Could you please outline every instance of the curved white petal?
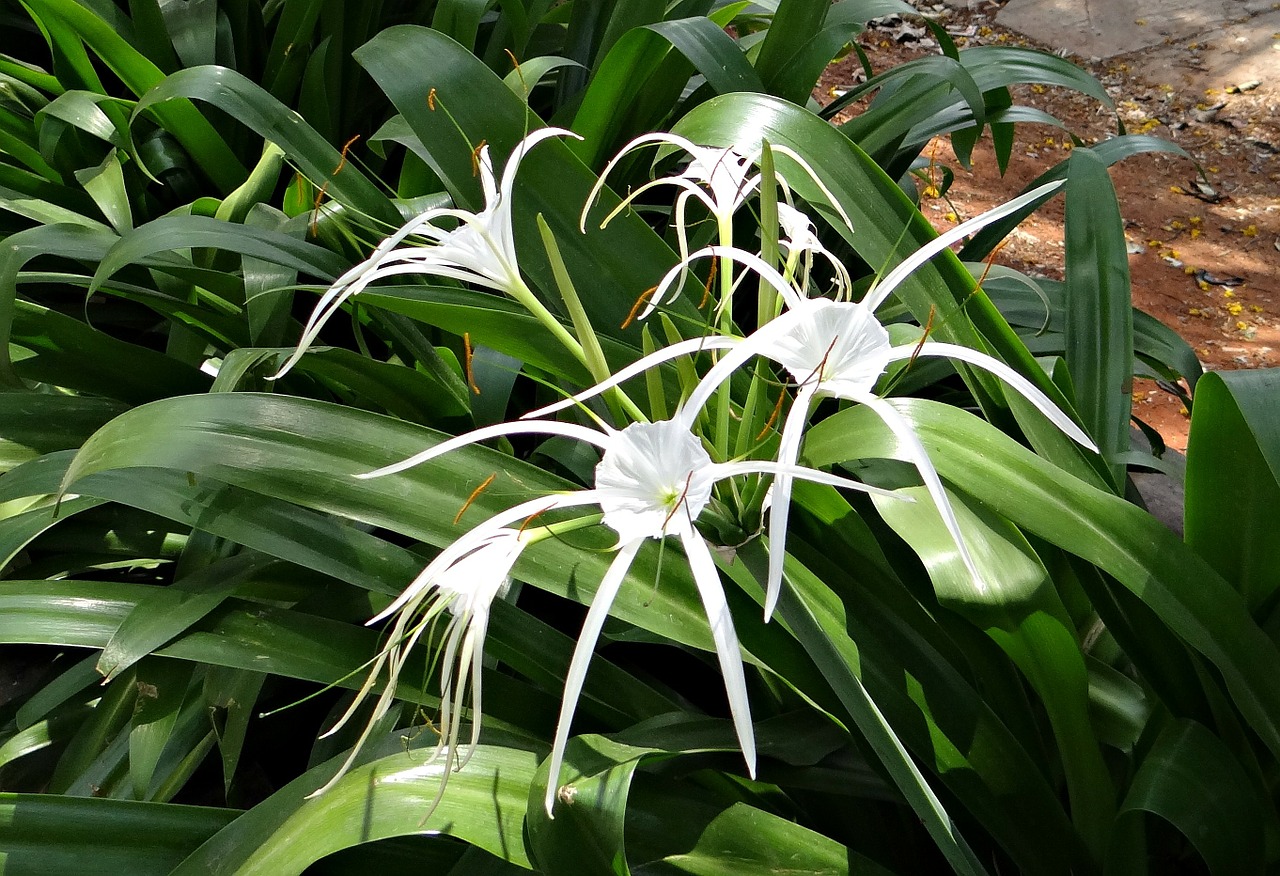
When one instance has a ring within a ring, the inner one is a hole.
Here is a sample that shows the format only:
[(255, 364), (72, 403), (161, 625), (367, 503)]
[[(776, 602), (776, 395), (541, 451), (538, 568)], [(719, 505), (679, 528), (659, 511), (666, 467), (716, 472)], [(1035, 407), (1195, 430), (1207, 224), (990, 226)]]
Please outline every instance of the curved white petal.
[(676, 214), (678, 227), (683, 228), (683, 205), (689, 196), (698, 197), (712, 212), (716, 208), (712, 198), (697, 185), (681, 177), (660, 177), (643, 184), (630, 192), (606, 216), (600, 223), (600, 228), (604, 228), (620, 213), (627, 209), (632, 202), (642, 194), (650, 189), (663, 185), (673, 185), (683, 189)]
[(798, 321), (804, 314), (789, 310), (742, 339), (719, 360), (702, 378), (674, 418), (691, 428), (702, 408), (725, 380), (729, 379), (736, 370), (756, 355), (769, 356), (770, 346), (788, 332), (794, 329)]
[(982, 594), (987, 593), (987, 586), (968, 549), (953, 510), (940, 479), (924, 447), (906, 419), (888, 402), (867, 393), (853, 399), (873, 409), (904, 447), (920, 474), (941, 516), (945, 526), (953, 538), (963, 562), (973, 579), (976, 589)]
[(373, 624), (390, 616), (400, 610), (425, 589), (431, 586), (432, 579), (494, 537), (500, 530), (513, 524), (550, 511), (598, 503), (600, 496), (597, 490), (583, 490), (575, 492), (539, 497), (518, 504), (495, 514), (443, 549), (392, 604), (366, 623)]
[[(770, 621), (781, 591), (785, 555), (785, 547), (790, 508), (792, 477), (788, 471), (775, 475), (773, 486), (773, 504), (770, 512), (769, 529), (769, 560), (764, 615), (765, 622)], [(801, 386), (784, 423), (778, 454), (778, 462), (787, 466), (794, 466), (798, 463), (800, 443), (811, 403), (817, 391), (817, 384)]]
[(431, 460), (458, 448), (505, 435), (524, 433), (543, 433), (563, 436), (587, 442), (600, 447), (607, 447), (608, 435), (581, 425), (551, 421), (516, 421), (501, 423), (481, 428), (447, 440), (399, 462), (368, 472), (355, 475), (358, 479), (370, 479), (400, 472)]
[(1006, 364), (987, 354), (960, 345), (938, 342), (926, 342), (917, 348), (897, 348), (892, 352), (891, 361), (910, 358), (914, 355), (943, 357), (957, 359), (976, 365), (992, 373), (1007, 383), (1029, 401), (1063, 432), (1082, 446), (1096, 453), (1098, 449), (1090, 437), (1039, 389), (1029, 380)]
[(664, 143), (676, 146), (693, 155), (700, 147), (679, 135), (663, 132), (652, 132), (640, 136), (625, 144), (600, 173), (587, 198), (580, 216), (580, 231), (585, 233), (586, 219), (588, 212), (603, 189), (608, 176), (627, 154), (636, 149), (651, 143)]
[(740, 648), (718, 572), (706, 543), (695, 530), (681, 539), (709, 622), (736, 732), (750, 776), (755, 779), (757, 758), (753, 727)]
[(638, 539), (621, 546), (594, 595), (576, 645), (566, 678), (565, 688), (550, 760), (545, 805), (548, 816), (553, 817), (553, 805), (559, 786), (559, 775), (576, 705), (582, 689), (591, 657), (610, 608), (642, 542)]
[(947, 231), (927, 243), (905, 259), (869, 291), (863, 302), (873, 311), (914, 271), (953, 243), (1014, 212), (1061, 186), (1063, 181), (1054, 181), (1039, 187)]
[(619, 370), (609, 378), (581, 392), (523, 415), (522, 420), (542, 417), (567, 408), (599, 395), (664, 362), (686, 355), (693, 355), (705, 350), (728, 349), (739, 343), (741, 339), (726, 336), (713, 335), (679, 342), (660, 349)]
[(794, 479), (806, 480), (815, 483), (853, 490), (896, 500), (910, 502), (915, 501), (911, 497), (903, 496), (896, 492), (802, 465), (787, 466), (784, 462), (769, 460), (743, 460), (741, 461), (715, 464), (715, 475), (717, 479), (725, 477), (758, 474), (771, 474), (786, 473)]
[(853, 223), (835, 196), (817, 174), (810, 164), (794, 150), (784, 145), (776, 145), (771, 143), (769, 148), (772, 152), (784, 155), (799, 165), (818, 187), (833, 209), (838, 212), (845, 224), (852, 230)]
[(504, 169), (498, 196), (502, 201), (509, 204), (513, 192), (515, 177), (520, 163), (532, 148), (539, 143), (553, 137), (569, 137), (580, 141), (584, 139), (581, 135), (567, 129), (552, 126), (548, 126), (529, 132), (514, 148)]
[[(785, 278), (775, 269), (758, 256), (736, 247), (713, 245), (701, 249), (691, 254), (683, 261), (668, 271), (651, 297), (642, 317), (646, 317), (651, 313), (672, 283), (677, 275), (686, 270), (688, 263), (698, 258), (711, 256), (738, 263), (754, 271), (780, 294), (789, 309), (799, 306), (802, 300), (799, 294)], [(725, 303), (721, 302), (719, 306), (723, 307)]]

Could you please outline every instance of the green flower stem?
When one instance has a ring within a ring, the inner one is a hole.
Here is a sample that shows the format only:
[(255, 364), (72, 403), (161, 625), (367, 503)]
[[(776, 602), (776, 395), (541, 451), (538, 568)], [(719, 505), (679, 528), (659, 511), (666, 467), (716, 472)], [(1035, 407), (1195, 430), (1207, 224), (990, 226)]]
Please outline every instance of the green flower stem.
[[(729, 435), (731, 427), (731, 407), (730, 384), (726, 381), (716, 393), (716, 406), (714, 444), (718, 460), (729, 459)], [(728, 306), (733, 290), (733, 279), (732, 262), (727, 267), (719, 271), (720, 294), (716, 307), (720, 310), (719, 327), (722, 333), (729, 334), (733, 333), (732, 308)], [(732, 245), (733, 233), (732, 216), (725, 216), (718, 219), (718, 232), (721, 245), (728, 247)]]
[(524, 536), (530, 547), (534, 546), (543, 541), (553, 538), (558, 538), (565, 534), (598, 525), (603, 521), (603, 513), (593, 513), (580, 516), (567, 520), (528, 528), (524, 531)]

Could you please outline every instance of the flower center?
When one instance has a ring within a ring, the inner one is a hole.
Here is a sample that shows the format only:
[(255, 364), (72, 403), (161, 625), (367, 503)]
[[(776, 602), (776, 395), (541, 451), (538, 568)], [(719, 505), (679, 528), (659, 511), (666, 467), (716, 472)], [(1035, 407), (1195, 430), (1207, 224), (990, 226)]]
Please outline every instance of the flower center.
[(686, 534), (692, 531), (694, 522), (710, 500), (714, 481), (712, 461), (699, 440), (686, 428), (669, 420), (646, 424), (634, 424), (619, 432), (597, 466), (595, 479), (605, 523), (625, 541), (641, 538), (661, 538), (669, 534)]
[(885, 367), (891, 348), (888, 333), (869, 310), (860, 303), (835, 302), (824, 299), (809, 299), (804, 302), (795, 326), (780, 339), (771, 357), (784, 366), (797, 383), (804, 384), (817, 380), (824, 391), (840, 394), (870, 392)]

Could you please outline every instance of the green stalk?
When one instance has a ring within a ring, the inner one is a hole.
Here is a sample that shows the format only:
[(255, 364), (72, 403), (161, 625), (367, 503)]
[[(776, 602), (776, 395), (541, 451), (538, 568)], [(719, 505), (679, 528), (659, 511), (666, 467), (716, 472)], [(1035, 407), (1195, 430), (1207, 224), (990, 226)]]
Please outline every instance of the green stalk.
[[(586, 364), (594, 381), (601, 384), (612, 375), (602, 348), (574, 286), (552, 232), (543, 215), (539, 213), (536, 220), (558, 289), (569, 313), (578, 339), (587, 358)], [(610, 392), (610, 396), (635, 422), (647, 422), (647, 417), (619, 385)]]
[[(730, 381), (725, 381), (716, 392), (716, 422), (714, 446), (720, 460), (729, 459), (729, 436), (731, 425), (731, 408)], [(732, 262), (729, 266), (722, 268), (719, 273), (720, 293), (716, 308), (721, 310), (719, 324), (722, 333), (729, 334), (733, 331), (731, 307), (725, 306), (732, 296), (733, 280)], [(718, 231), (721, 245), (728, 247), (732, 245), (733, 234), (732, 217), (721, 217), (718, 221)]]

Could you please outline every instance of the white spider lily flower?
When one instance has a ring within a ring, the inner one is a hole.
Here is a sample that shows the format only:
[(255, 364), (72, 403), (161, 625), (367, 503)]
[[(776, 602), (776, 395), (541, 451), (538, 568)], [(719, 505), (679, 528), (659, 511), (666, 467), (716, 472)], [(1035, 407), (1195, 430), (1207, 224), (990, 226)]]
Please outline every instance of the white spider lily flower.
[[(823, 256), (832, 267), (835, 279), (835, 294), (837, 299), (847, 298), (850, 293), (852, 282), (845, 266), (818, 239), (815, 226), (807, 214), (788, 204), (779, 202), (776, 206), (781, 234), (778, 245), (787, 251), (786, 274), (794, 280), (798, 268), (802, 268), (800, 275), (803, 279), (797, 285), (801, 295), (807, 295), (814, 256)], [(800, 258), (804, 258), (804, 265), (800, 265)]]
[[(654, 132), (639, 136), (624, 146), (605, 167), (587, 199), (580, 218), (580, 230), (585, 231), (587, 214), (602, 190), (608, 176), (623, 158), (635, 149), (654, 144), (675, 146), (689, 154), (691, 160), (679, 174), (651, 180), (628, 194), (600, 223), (601, 229), (646, 191), (661, 185), (673, 185), (681, 189), (674, 206), (674, 216), (682, 263), (688, 256), (686, 211), (690, 197), (700, 201), (716, 221), (724, 244), (731, 243), (726, 237), (734, 213), (760, 187), (762, 176), (752, 171), (761, 159), (761, 146), (745, 152), (734, 146), (720, 148), (700, 145), (674, 133)], [(808, 162), (788, 146), (770, 144), (770, 150), (795, 162), (814, 182), (832, 207), (848, 226), (852, 224), (842, 207)], [(785, 193), (790, 189), (781, 174), (774, 174)]]
[[(962, 237), (1018, 209), (1060, 185), (1053, 182), (971, 220), (924, 245), (888, 274), (860, 303), (804, 298), (783, 276), (757, 256), (731, 247), (709, 246), (690, 257), (710, 255), (737, 262), (756, 272), (779, 293), (787, 307), (784, 313), (745, 338), (717, 336), (672, 345), (637, 361), (601, 384), (527, 415), (539, 416), (576, 404), (652, 367), (702, 347), (729, 350), (698, 383), (676, 418), (691, 428), (703, 406), (736, 369), (757, 355), (771, 359), (786, 369), (799, 388), (783, 425), (778, 453), (779, 471), (773, 483), (769, 528), (769, 572), (766, 586), (765, 619), (772, 617), (781, 589), (793, 469), (797, 467), (802, 436), (813, 401), (827, 395), (866, 404), (880, 417), (902, 443), (921, 476), (978, 588), (987, 588), (967, 548), (937, 472), (907, 421), (892, 407), (874, 394), (874, 385), (890, 363), (920, 356), (953, 358), (981, 367), (1005, 381), (1074, 441), (1097, 453), (1097, 447), (1087, 434), (1030, 381), (996, 358), (964, 346), (930, 341), (895, 347), (873, 312), (916, 268)], [(659, 285), (655, 299), (674, 281), (679, 265)]]
[[(536, 499), (499, 514), (460, 540), (461, 547), (448, 547), (436, 561), (458, 562), (474, 543), (521, 518), (558, 508), (594, 504), (603, 511), (603, 523), (617, 534), (616, 554), (591, 601), (569, 668), (550, 764), (550, 778), (545, 803), (550, 816), (572, 719), (603, 624), (640, 547), (646, 539), (662, 539), (670, 535), (680, 539), (708, 620), (736, 731), (750, 775), (755, 775), (756, 750), (739, 645), (711, 550), (694, 523), (710, 501), (716, 481), (747, 474), (778, 474), (890, 496), (890, 492), (809, 468), (770, 461), (714, 462), (683, 419), (634, 424), (618, 431), (602, 423), (601, 430), (552, 421), (520, 421), (489, 426), (446, 441), (401, 462), (359, 476), (368, 478), (397, 472), (438, 457), (460, 447), (504, 434), (546, 432), (585, 441), (604, 451), (595, 471), (595, 488)], [(405, 610), (415, 597), (404, 597), (388, 611)]]
[[(365, 682), (347, 710), (324, 735), (330, 735), (346, 725), (369, 695), (385, 668), (388, 677), (365, 728), (336, 775), (311, 796), (321, 795), (339, 781), (355, 760), (377, 724), (395, 704), (398, 679), (409, 654), (425, 633), (431, 640), (442, 615), (447, 617), (441, 639), (443, 651), (440, 681), (439, 739), (428, 762), (433, 762), (443, 755), (449, 760), (445, 773), (464, 767), (477, 746), (481, 720), (483, 647), (492, 601), (506, 591), (510, 581), (510, 571), (527, 542), (518, 531), (497, 526), (474, 530), (432, 561), (391, 605), (368, 622), (372, 624), (395, 614), (396, 620), (388, 632), (387, 644), (376, 654)], [(458, 743), (464, 701), (469, 689), (471, 693), (472, 733), (465, 753)]]
[[(521, 161), (533, 146), (552, 137), (567, 136), (582, 140), (580, 136), (563, 128), (547, 127), (531, 132), (516, 145), (505, 167), (500, 182), (496, 179), (488, 145), (479, 148), (477, 166), (484, 197), (484, 207), (479, 213), (453, 208), (435, 208), (424, 211), (381, 242), (370, 256), (343, 274), (322, 296), (305, 325), (297, 348), (272, 379), (280, 378), (295, 365), (343, 303), (377, 280), (393, 276), (414, 274), (436, 276), (466, 282), (507, 294), (525, 306), (541, 306), (519, 273), (512, 223), (512, 201), (516, 175)], [(455, 219), (458, 224), (450, 231), (433, 224), (443, 219)], [(425, 239), (429, 245), (404, 244), (412, 237)]]

